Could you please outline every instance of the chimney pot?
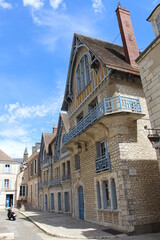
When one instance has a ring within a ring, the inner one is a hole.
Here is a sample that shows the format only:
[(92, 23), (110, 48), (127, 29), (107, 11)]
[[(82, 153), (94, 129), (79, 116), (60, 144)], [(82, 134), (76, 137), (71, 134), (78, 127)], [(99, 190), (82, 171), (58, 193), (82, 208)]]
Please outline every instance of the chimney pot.
[(53, 127), (53, 133), (57, 133), (57, 126), (55, 124)]

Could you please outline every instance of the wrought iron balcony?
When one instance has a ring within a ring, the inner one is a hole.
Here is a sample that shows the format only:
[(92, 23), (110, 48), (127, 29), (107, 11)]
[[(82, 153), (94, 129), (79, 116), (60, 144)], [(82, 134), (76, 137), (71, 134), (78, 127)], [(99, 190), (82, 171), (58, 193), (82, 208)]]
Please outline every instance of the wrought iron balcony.
[(65, 181), (71, 179), (71, 175), (70, 174), (62, 176), (62, 181)]
[(96, 173), (102, 172), (103, 171), (110, 170), (110, 162), (109, 153), (108, 156), (104, 155), (106, 156), (102, 156), (96, 159), (95, 162)]
[(48, 185), (51, 187), (52, 186), (60, 185), (61, 183), (61, 178), (60, 177), (55, 179), (50, 180)]
[(91, 110), (89, 114), (84, 118), (68, 133), (64, 136), (64, 145), (71, 141), (72, 139), (78, 135), (88, 127), (88, 126), (93, 124), (96, 120), (100, 119), (103, 115), (107, 115), (112, 114), (119, 112), (125, 112), (136, 113), (141, 114), (142, 112), (140, 101), (138, 98), (132, 98), (119, 95), (118, 96), (109, 98), (104, 98), (103, 101), (92, 110)]
[(48, 186), (48, 181), (44, 181), (43, 184), (43, 186)]

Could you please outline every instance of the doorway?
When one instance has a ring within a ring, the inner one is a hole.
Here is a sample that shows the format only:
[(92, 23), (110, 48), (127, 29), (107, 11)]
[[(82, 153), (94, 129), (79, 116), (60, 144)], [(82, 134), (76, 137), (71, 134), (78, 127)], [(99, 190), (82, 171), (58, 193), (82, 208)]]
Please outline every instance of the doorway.
[(13, 206), (13, 194), (6, 194), (6, 202), (5, 207), (7, 207), (8, 208)]
[(83, 188), (81, 185), (78, 189), (78, 193), (79, 207), (79, 219), (84, 220), (84, 201)]

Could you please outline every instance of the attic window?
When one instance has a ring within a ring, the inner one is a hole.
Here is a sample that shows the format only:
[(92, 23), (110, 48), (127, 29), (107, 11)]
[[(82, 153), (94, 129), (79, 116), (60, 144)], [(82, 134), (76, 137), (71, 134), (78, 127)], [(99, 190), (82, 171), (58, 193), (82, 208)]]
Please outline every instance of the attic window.
[(81, 59), (79, 62), (76, 72), (77, 88), (77, 95), (79, 96), (80, 94), (90, 82), (91, 80), (90, 71), (89, 58), (88, 54), (85, 54)]
[(156, 20), (157, 27), (160, 34), (160, 16), (159, 14)]

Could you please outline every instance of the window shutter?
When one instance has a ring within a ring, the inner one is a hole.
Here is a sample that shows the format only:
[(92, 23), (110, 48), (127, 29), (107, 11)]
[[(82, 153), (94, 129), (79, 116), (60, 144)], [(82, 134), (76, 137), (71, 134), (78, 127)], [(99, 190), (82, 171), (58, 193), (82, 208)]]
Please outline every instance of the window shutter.
[(12, 183), (10, 179), (9, 181), (9, 187), (11, 190), (11, 183)]
[(1, 183), (2, 190), (4, 187), (4, 180), (2, 178)]
[(3, 173), (5, 173), (5, 164), (3, 164)]
[(12, 173), (12, 164), (10, 164), (10, 173)]
[(104, 181), (102, 186), (103, 194), (103, 203), (104, 209), (107, 209), (107, 205), (106, 192), (105, 183)]
[(98, 159), (101, 155), (100, 148), (100, 142), (97, 142), (96, 145), (97, 157)]
[(115, 181), (113, 178), (111, 181), (111, 185), (112, 199), (113, 208), (114, 210), (117, 209), (117, 202), (116, 189)]
[(100, 189), (100, 185), (98, 181), (97, 186), (97, 197), (98, 205), (98, 209), (101, 209), (101, 200)]

